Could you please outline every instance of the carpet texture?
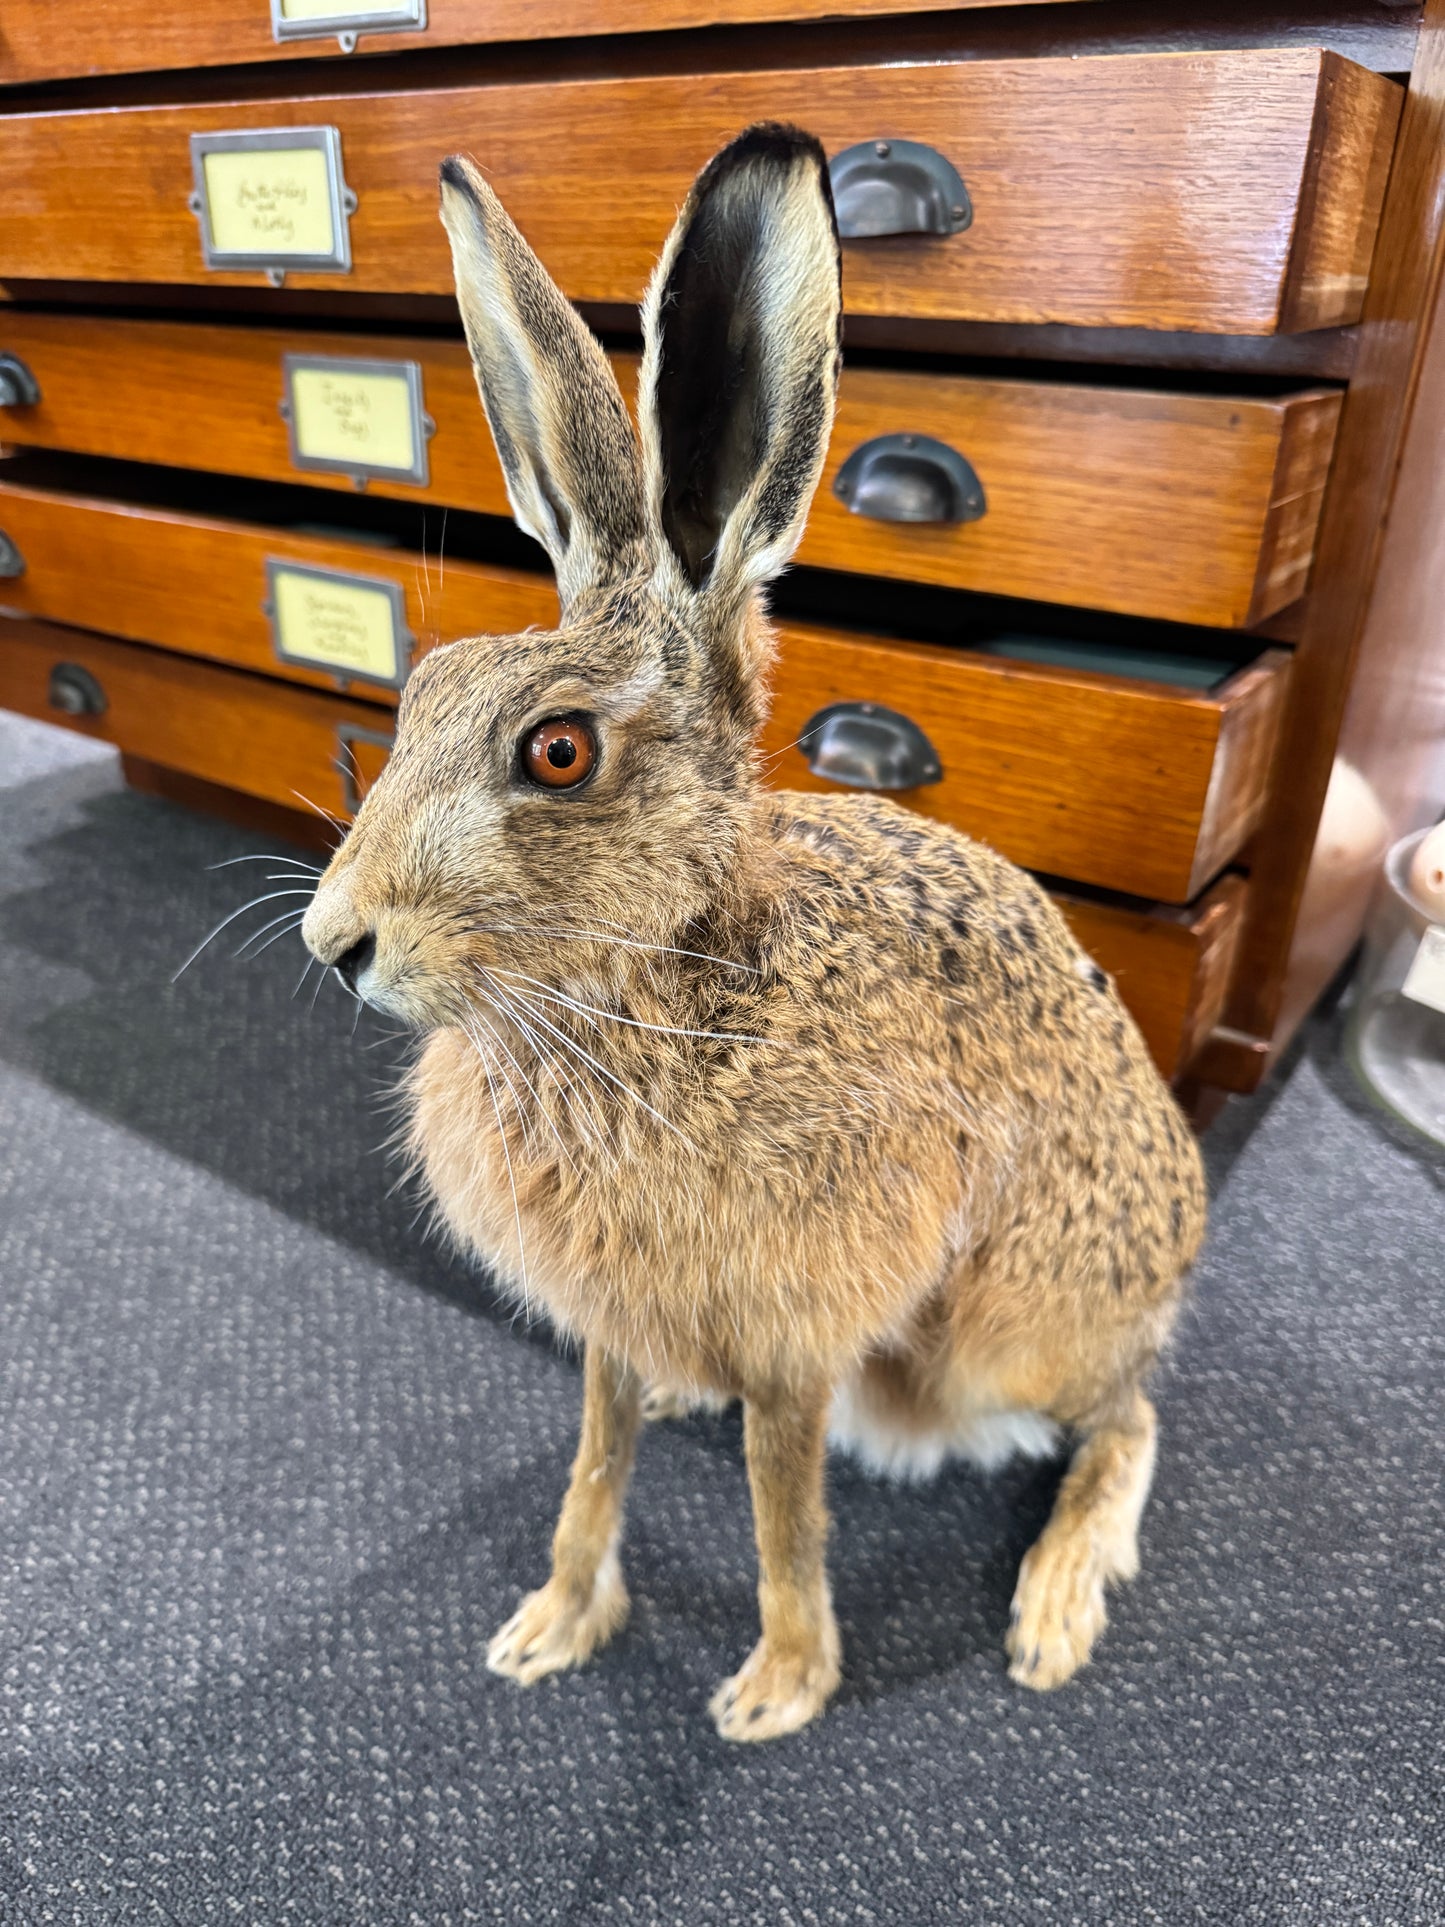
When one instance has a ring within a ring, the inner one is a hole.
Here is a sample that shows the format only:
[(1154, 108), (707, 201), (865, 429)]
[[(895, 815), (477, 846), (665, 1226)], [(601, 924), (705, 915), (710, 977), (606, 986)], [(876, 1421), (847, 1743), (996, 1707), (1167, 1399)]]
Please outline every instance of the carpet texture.
[(730, 1749), (712, 1734), (705, 1702), (754, 1639), (753, 1552), (736, 1417), (665, 1426), (644, 1438), (628, 1524), (632, 1623), (590, 1670), (523, 1692), (483, 1670), (485, 1639), (543, 1572), (580, 1402), (576, 1364), (510, 1321), (478, 1279), (413, 1230), (414, 1199), (390, 1194), (379, 1102), (402, 1047), (330, 984), (294, 999), (299, 939), (234, 962), (226, 932), (174, 986), (171, 972), (268, 865), (205, 868), (255, 846), (235, 831), (117, 789), (110, 764), (80, 763), (0, 790), (0, 1922), (104, 1923), (687, 1923), (1335, 1923), (1435, 1927), (1445, 1916), (1445, 1537), (1440, 1438), (1445, 1359), (1445, 1193), (1439, 1161), (1389, 1135), (1340, 1073), (1326, 1025), (1271, 1094), (1230, 1114), (1209, 1142), (1217, 1199), (1212, 1238), (1174, 1356), (1158, 1383), (1163, 1441), (1140, 1582), (1120, 1595), (1093, 1667), (1060, 1694), (1040, 1698), (1007, 1683), (1001, 1641), (1016, 1563), (1045, 1518), (1058, 1470), (1030, 1466), (898, 1492), (836, 1467), (832, 1572), (845, 1643), (846, 1684), (820, 1724), (766, 1749)]

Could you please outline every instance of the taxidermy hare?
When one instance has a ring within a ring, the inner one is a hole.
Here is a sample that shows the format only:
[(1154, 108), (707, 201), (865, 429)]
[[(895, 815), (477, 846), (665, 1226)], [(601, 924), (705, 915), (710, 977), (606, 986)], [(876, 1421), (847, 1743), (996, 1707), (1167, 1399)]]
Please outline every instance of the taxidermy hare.
[(825, 455), (840, 359), (840, 264), (825, 159), (814, 139), (786, 125), (758, 125), (704, 168), (666, 245), (646, 302), (639, 441), (603, 353), (468, 161), (446, 160), (440, 189), (466, 334), (517, 520), (551, 555), (562, 603), (558, 630), (456, 641), (422, 659), (402, 696), (395, 753), (328, 869), (303, 926), (307, 944), (367, 1001), (429, 1034), (408, 1089), (413, 1150), (443, 1219), (519, 1297), (585, 1346), (581, 1441), (554, 1540), (551, 1576), (494, 1638), (488, 1664), (524, 1684), (584, 1661), (621, 1627), (629, 1606), (618, 1554), (622, 1513), (646, 1384), (673, 1400), (741, 1397), (760, 1566), (761, 1640), (711, 1704), (722, 1735), (763, 1740), (811, 1720), (839, 1683), (840, 1647), (825, 1569), (824, 1453), (829, 1437), (878, 1469), (916, 1477), (960, 1452), (992, 1462), (1070, 1434), (1075, 1449), (1049, 1524), (1022, 1564), (1006, 1640), (1016, 1681), (1053, 1688), (1085, 1662), (1105, 1622), (1105, 1585), (1134, 1574), (1156, 1422), (1140, 1384), (1169, 1331), (1204, 1224), (1204, 1195), (1195, 1143), (1112, 987), (1029, 876), (966, 837), (874, 796), (778, 794), (764, 788), (756, 745), (773, 647), (761, 590), (795, 551)]

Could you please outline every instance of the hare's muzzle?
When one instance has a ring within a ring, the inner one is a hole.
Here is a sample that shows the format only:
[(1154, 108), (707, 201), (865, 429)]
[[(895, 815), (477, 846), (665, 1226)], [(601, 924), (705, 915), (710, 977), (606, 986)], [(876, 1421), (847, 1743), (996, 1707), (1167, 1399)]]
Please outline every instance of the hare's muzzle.
[(376, 938), (374, 932), (368, 932), (332, 960), (332, 966), (345, 985), (354, 993), (358, 993), (358, 981), (376, 955)]

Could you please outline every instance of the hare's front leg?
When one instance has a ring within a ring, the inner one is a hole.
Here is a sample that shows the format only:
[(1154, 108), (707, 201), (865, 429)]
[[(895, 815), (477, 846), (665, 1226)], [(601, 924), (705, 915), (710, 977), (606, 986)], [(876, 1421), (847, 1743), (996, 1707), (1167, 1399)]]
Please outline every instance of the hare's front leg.
[(1156, 1435), (1155, 1409), (1143, 1394), (1135, 1391), (1116, 1413), (1087, 1429), (1061, 1485), (1049, 1523), (1021, 1564), (1006, 1642), (1010, 1676), (1019, 1683), (1042, 1691), (1062, 1684), (1085, 1663), (1106, 1623), (1105, 1586), (1134, 1577), (1138, 1569), (1138, 1524), (1152, 1482)]
[(489, 1645), (488, 1668), (528, 1685), (547, 1674), (582, 1664), (623, 1626), (630, 1606), (618, 1556), (623, 1503), (633, 1461), (640, 1411), (640, 1381), (624, 1364), (592, 1345), (585, 1355), (583, 1420), (579, 1447), (553, 1541), (552, 1574), (546, 1585), (529, 1596)]
[(741, 1670), (720, 1687), (710, 1706), (720, 1734), (731, 1740), (759, 1741), (792, 1731), (814, 1718), (834, 1691), (840, 1678), (840, 1644), (824, 1564), (827, 1523), (823, 1487), (829, 1388), (820, 1384), (803, 1397), (783, 1394), (745, 1401), (744, 1433), (760, 1567), (759, 1592), (762, 1637)]

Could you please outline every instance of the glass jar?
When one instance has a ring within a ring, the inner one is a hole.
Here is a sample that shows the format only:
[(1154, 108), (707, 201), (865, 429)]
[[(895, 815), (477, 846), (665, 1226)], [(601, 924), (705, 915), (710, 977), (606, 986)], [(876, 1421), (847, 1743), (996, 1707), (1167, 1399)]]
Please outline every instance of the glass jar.
[(1347, 1038), (1347, 1051), (1356, 1073), (1372, 1095), (1410, 1125), (1445, 1146), (1445, 925), (1432, 916), (1409, 886), (1409, 870), (1416, 849), (1430, 831), (1423, 829), (1394, 844), (1386, 858), (1381, 888), (1371, 914)]

